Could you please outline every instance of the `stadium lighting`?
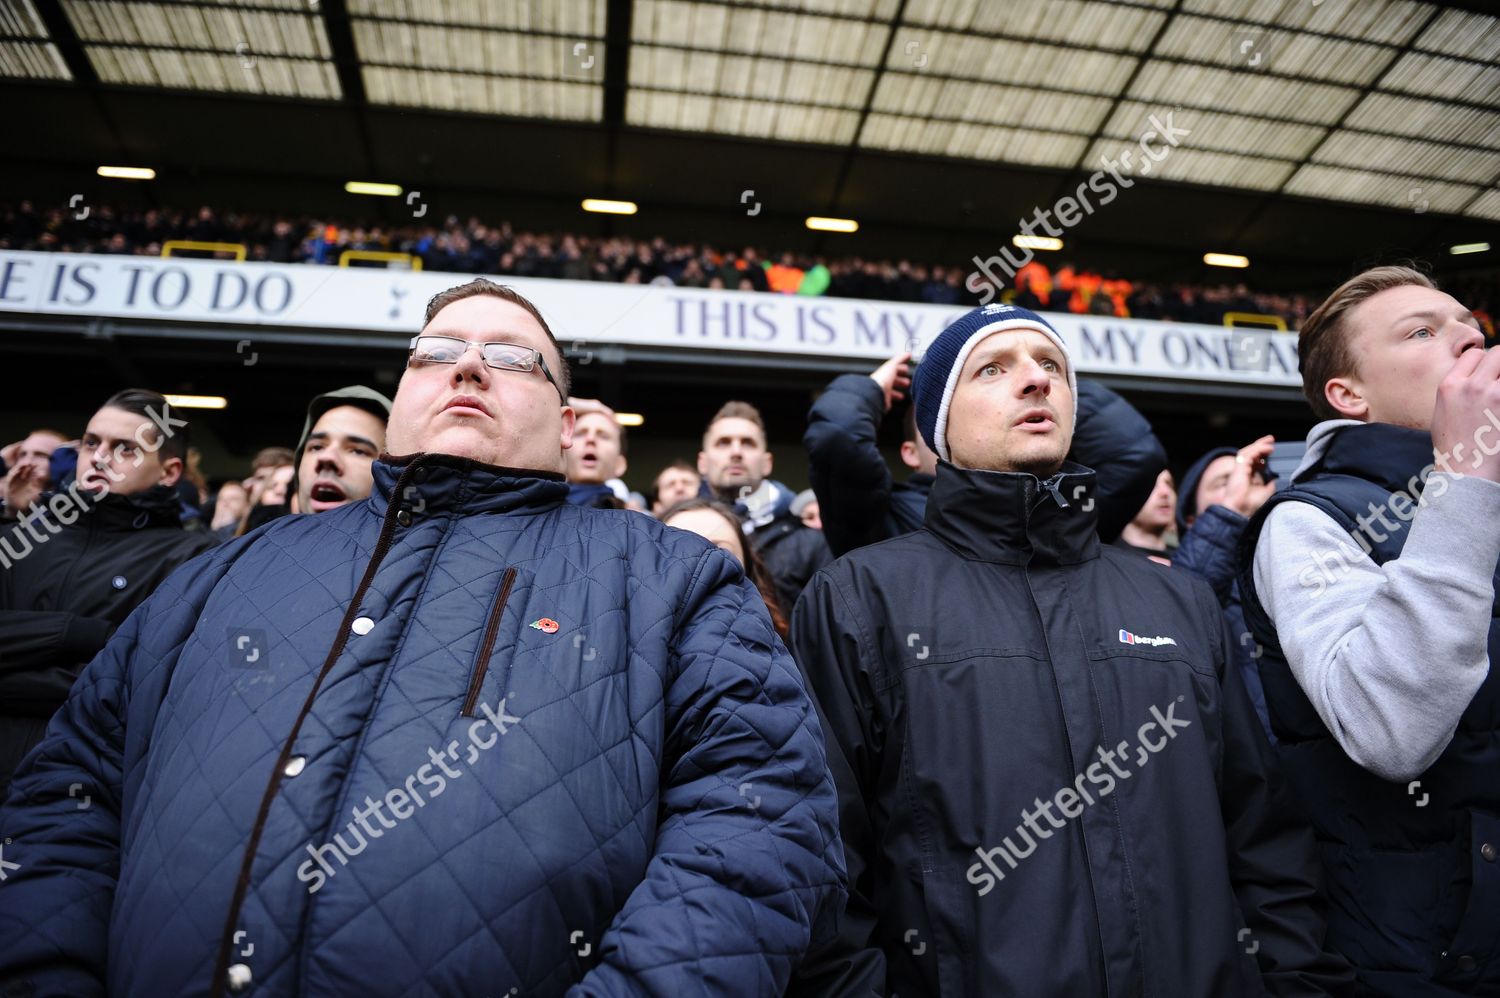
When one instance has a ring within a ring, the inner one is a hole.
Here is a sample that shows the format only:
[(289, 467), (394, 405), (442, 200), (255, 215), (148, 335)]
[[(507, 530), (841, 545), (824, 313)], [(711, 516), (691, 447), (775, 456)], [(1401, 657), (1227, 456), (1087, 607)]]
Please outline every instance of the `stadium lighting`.
[(1012, 236), (1012, 244), (1020, 248), (1053, 251), (1059, 251), (1063, 249), (1064, 243), (1060, 238), (1030, 235), (1018, 235)]
[(102, 165), (97, 168), (97, 174), (102, 177), (117, 179), (142, 180), (150, 180), (155, 178), (156, 172), (153, 168), (116, 166), (110, 166)]
[(1203, 263), (1213, 266), (1236, 268), (1246, 268), (1250, 265), (1248, 258), (1244, 256), (1212, 252), (1204, 253)]
[(350, 181), (345, 184), (346, 192), (352, 194), (382, 196), (400, 196), (403, 192), (402, 186), (393, 184), (359, 181)]
[(582, 209), (588, 212), (627, 215), (635, 215), (638, 210), (638, 205), (631, 201), (587, 198), (582, 201)]
[(1451, 246), (1449, 250), (1450, 255), (1462, 255), (1476, 253), (1480, 253), (1489, 251), (1491, 247), (1489, 243), (1472, 243), (1470, 244), (1461, 244)]
[(217, 409), (225, 409), (227, 405), (227, 398), (220, 396), (186, 395), (181, 394), (165, 394), (164, 397), (169, 405), (180, 408)]
[(644, 421), (644, 417), (641, 413), (623, 412), (616, 412), (615, 419), (618, 425), (628, 427), (637, 427), (643, 425)]
[(855, 233), (859, 227), (858, 222), (852, 219), (846, 219), (812, 216), (805, 219), (805, 226), (810, 230), (846, 233)]

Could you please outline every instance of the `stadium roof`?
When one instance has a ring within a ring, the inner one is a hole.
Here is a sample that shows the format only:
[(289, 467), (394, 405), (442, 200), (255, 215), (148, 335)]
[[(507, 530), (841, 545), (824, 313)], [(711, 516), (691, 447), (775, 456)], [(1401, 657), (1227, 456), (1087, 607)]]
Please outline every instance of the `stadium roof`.
[[(1003, 3), (974, 0), (438, 0), (0, 0), (0, 75), (27, 91), (20, 122), (44, 147), (10, 148), (7, 165), (21, 171), (128, 158), (208, 184), (221, 176), (276, 183), (283, 196), (305, 203), (317, 177), (395, 180), (468, 206), (608, 194), (642, 202), (636, 233), (724, 225), (725, 238), (803, 246), (802, 215), (841, 214), (888, 231), (855, 251), (889, 245), (991, 251), (1034, 206), (1049, 206), (1168, 114), (1188, 134), (1117, 209), (1102, 210), (1076, 230), (1085, 243), (1177, 253), (1193, 246), (1281, 260), (1353, 259), (1370, 238), (1418, 251), (1500, 229), (1500, 21), (1485, 3), (1438, 4), (1393, 0), (1049, 0)], [(767, 214), (746, 223), (738, 196), (753, 189)]]

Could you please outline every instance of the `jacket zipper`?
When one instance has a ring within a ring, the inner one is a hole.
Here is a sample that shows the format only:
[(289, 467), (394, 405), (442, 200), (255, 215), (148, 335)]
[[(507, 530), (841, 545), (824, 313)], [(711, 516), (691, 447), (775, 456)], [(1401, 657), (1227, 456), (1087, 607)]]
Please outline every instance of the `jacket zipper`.
[[(308, 715), (325, 679), (332, 670), (347, 643), (351, 628), (377, 572), (392, 544), (396, 526), (397, 500), (388, 503), (379, 536), (370, 560), (341, 621), (339, 631), (287, 736), (274, 766), (246, 844), (215, 963), (214, 977), (209, 988), (210, 998), (219, 998), (225, 990), (233, 937), (248, 889), (254, 861), (269, 813), (281, 783), (284, 770), (302, 726)], [(392, 496), (399, 496), (421, 463), (420, 457), (404, 469), (392, 490)]]
[(512, 566), (506, 570), (498, 593), (490, 612), (485, 632), (472, 670), (471, 679), (460, 716), (474, 716), (474, 711), (487, 670), (489, 661), (498, 632), (500, 622), (518, 570)]

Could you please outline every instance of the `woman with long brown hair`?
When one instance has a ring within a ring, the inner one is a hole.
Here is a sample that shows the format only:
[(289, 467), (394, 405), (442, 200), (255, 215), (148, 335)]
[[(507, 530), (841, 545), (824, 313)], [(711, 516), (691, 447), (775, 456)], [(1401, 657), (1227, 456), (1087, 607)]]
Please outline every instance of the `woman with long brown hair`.
[(743, 530), (743, 521), (731, 506), (720, 501), (694, 497), (681, 501), (662, 513), (661, 520), (665, 524), (696, 533), (733, 555), (743, 567), (746, 575), (756, 587), (765, 603), (775, 629), (784, 642), (788, 639), (788, 621), (779, 604), (771, 575), (760, 558), (748, 543)]

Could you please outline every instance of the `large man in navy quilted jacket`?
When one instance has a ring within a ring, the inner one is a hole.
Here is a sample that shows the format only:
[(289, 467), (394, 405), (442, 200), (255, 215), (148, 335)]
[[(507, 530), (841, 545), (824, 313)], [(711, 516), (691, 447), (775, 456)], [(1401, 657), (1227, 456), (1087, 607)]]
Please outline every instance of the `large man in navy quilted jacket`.
[(569, 506), (560, 470), (573, 425), (562, 356), (539, 314), (520, 297), (481, 280), (434, 298), (393, 405), (387, 454), (375, 463), (372, 498), (316, 516), (286, 517), (187, 564), (132, 616), (85, 672), (18, 775), (0, 821), (0, 993), (36, 995), (595, 995), (776, 994), (843, 901), (843, 874), (834, 795), (818, 723), (795, 667), (734, 560), (704, 541), (635, 513)]

